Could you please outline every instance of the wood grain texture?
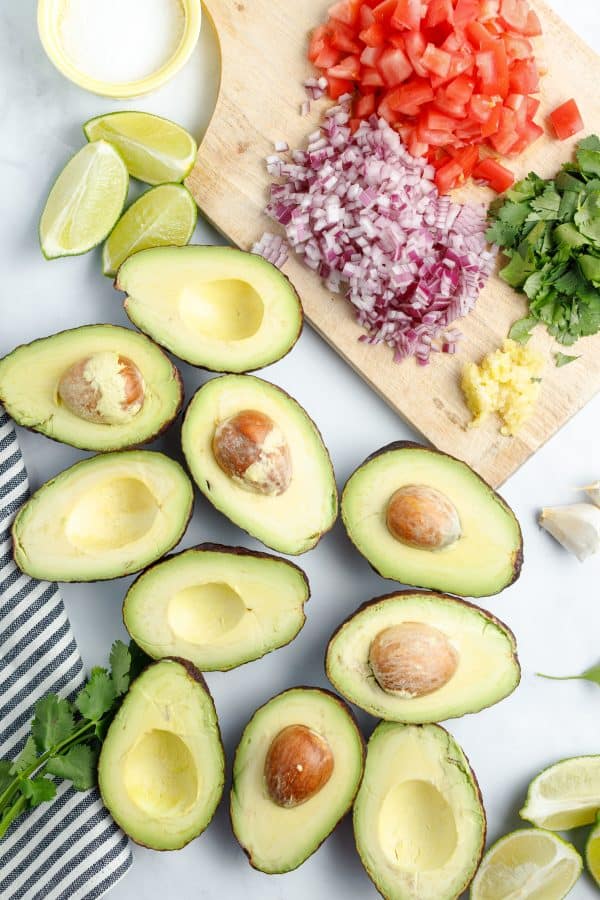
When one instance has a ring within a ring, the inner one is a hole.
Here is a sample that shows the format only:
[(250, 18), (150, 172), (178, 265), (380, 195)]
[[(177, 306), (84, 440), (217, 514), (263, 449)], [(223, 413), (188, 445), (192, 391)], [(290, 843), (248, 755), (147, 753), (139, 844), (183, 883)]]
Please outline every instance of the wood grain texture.
[[(526, 313), (526, 300), (494, 276), (480, 297), (476, 310), (459, 324), (466, 336), (456, 357), (435, 355), (430, 366), (421, 369), (411, 360), (395, 365), (390, 348), (360, 344), (361, 329), (354, 320), (352, 307), (340, 296), (329, 293), (315, 274), (292, 257), (284, 269), (300, 293), (308, 321), (409, 424), (440, 449), (464, 459), (495, 487), (501, 484), (600, 389), (600, 337), (583, 339), (572, 352), (584, 356), (579, 362), (557, 370), (549, 350), (558, 348), (540, 327), (531, 343), (548, 353), (548, 365), (537, 413), (517, 438), (501, 437), (495, 419), (478, 429), (468, 429), (469, 416), (459, 384), (463, 363), (480, 358), (500, 345), (512, 323)], [(269, 181), (264, 161), (276, 140), (286, 140), (292, 147), (303, 146), (309, 133), (317, 126), (325, 101), (313, 105), (310, 116), (302, 118), (299, 111), (305, 96), (303, 81), (313, 73), (305, 56), (309, 30), (324, 18), (330, 0), (205, 0), (206, 10), (213, 19), (222, 51), (222, 81), (216, 112), (199, 150), (197, 165), (186, 182), (205, 215), (231, 242), (247, 250), (265, 230), (277, 229), (264, 215)], [(540, 0), (534, 4), (545, 30), (539, 54), (550, 70), (543, 80), (542, 106), (537, 118), (547, 129), (547, 113), (572, 95), (577, 98), (588, 132), (600, 130), (600, 105), (596, 95), (600, 76), (600, 58), (551, 10)], [(540, 175), (550, 178), (570, 155), (576, 139), (559, 143), (548, 133), (516, 161), (510, 163), (518, 178), (534, 168)], [(457, 195), (462, 199), (491, 200), (491, 191), (470, 184)]]

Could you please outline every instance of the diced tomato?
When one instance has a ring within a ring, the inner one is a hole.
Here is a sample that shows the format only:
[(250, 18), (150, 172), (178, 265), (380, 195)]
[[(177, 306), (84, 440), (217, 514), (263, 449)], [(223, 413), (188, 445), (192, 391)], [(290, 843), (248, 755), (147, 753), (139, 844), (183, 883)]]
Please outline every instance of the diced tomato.
[(315, 65), (323, 69), (328, 69), (336, 65), (343, 58), (343, 53), (331, 46), (325, 46), (315, 59)]
[(453, 133), (443, 130), (430, 129), (419, 124), (417, 127), (417, 136), (420, 141), (434, 147), (443, 147), (453, 141)]
[(413, 70), (409, 60), (401, 48), (390, 48), (384, 50), (378, 63), (378, 68), (386, 84), (390, 87), (394, 87), (403, 82), (412, 74)]
[(357, 131), (362, 124), (364, 120), (360, 118), (350, 118), (349, 125), (350, 129), (353, 134)]
[(543, 129), (536, 123), (531, 120), (527, 120), (526, 124), (522, 130), (518, 139), (512, 147), (511, 147), (509, 155), (511, 156), (515, 156), (521, 153), (539, 138), (543, 133)]
[(470, 177), (475, 167), (479, 160), (479, 147), (474, 145), (458, 150), (454, 150), (449, 147), (449, 152), (454, 159), (462, 168), (465, 179)]
[(455, 119), (440, 112), (433, 108), (429, 108), (422, 113), (419, 120), (419, 124), (423, 124), (427, 129), (446, 131), (453, 131), (456, 124)]
[(495, 19), (498, 16), (500, 7), (500, 0), (480, 0), (480, 10), (479, 17), (482, 22)]
[(406, 143), (407, 149), (412, 156), (418, 158), (425, 156), (429, 150), (428, 145), (418, 140), (416, 130), (413, 129)]
[(434, 104), (435, 108), (444, 114), (458, 120), (466, 118), (468, 114), (468, 110), (466, 104), (459, 104), (449, 98), (447, 88), (440, 87), (435, 94)]
[(362, 5), (360, 10), (358, 26), (360, 30), (367, 28), (371, 25), (376, 21), (371, 7), (365, 3)]
[(527, 97), (527, 113), (529, 119), (533, 119), (538, 111), (541, 102), (539, 99), (531, 97)]
[(528, 4), (522, 0), (501, 0), (500, 9), (500, 16), (508, 29), (519, 33), (523, 33), (527, 26)]
[(365, 68), (362, 73), (360, 82), (362, 87), (368, 89), (385, 88), (385, 83), (383, 78), (378, 70), (374, 68)]
[(411, 31), (405, 34), (404, 39), (405, 48), (407, 55), (416, 74), (421, 78), (426, 77), (428, 73), (421, 61), (426, 48), (426, 41), (423, 35), (417, 31)]
[(395, 28), (402, 29), (415, 30), (419, 29), (421, 20), (421, 0), (397, 0), (395, 9), (391, 19), (391, 25)]
[(474, 49), (483, 49), (489, 46), (493, 40), (493, 38), (490, 33), (481, 22), (475, 19), (468, 22), (465, 29), (467, 37)]
[(564, 140), (583, 130), (584, 124), (580, 112), (574, 99), (570, 99), (554, 110), (550, 115), (550, 119), (554, 130), (558, 139)]
[(380, 48), (370, 47), (366, 47), (361, 54), (360, 59), (361, 64), (366, 67), (373, 68), (377, 65), (382, 52)]
[(492, 157), (488, 157), (480, 162), (474, 168), (473, 173), (475, 177), (487, 182), (493, 190), (498, 193), (502, 193), (512, 186), (515, 180), (513, 173)]
[(366, 95), (356, 98), (354, 105), (354, 115), (360, 119), (364, 119), (368, 118), (376, 112), (376, 98), (374, 94)]
[(476, 63), (480, 81), (481, 93), (488, 96), (497, 96), (506, 97), (509, 91), (509, 72), (506, 51), (503, 43), (495, 40), (492, 45), (476, 54)]
[(465, 75), (460, 75), (448, 84), (446, 88), (446, 94), (448, 99), (462, 105), (467, 104), (473, 93), (475, 85), (474, 81)]
[(353, 82), (335, 77), (330, 74), (326, 75), (328, 83), (328, 92), (331, 99), (336, 100), (346, 94), (351, 94), (354, 90), (355, 86)]
[(505, 34), (501, 37), (505, 45), (507, 54), (510, 59), (520, 59), (524, 60), (533, 58), (533, 48), (528, 38), (519, 35), (509, 34)]
[(477, 19), (480, 11), (480, 5), (479, 0), (457, 0), (454, 11), (454, 22), (457, 27), (463, 27), (468, 23)]
[(361, 50), (360, 44), (355, 38), (354, 32), (347, 26), (339, 22), (335, 21), (331, 23), (331, 45), (336, 48), (347, 54), (359, 54)]
[(455, 187), (464, 177), (463, 169), (459, 163), (455, 160), (451, 160), (437, 170), (435, 176), (435, 183), (440, 194), (445, 194)]
[(356, 81), (360, 80), (361, 70), (360, 60), (358, 56), (351, 55), (346, 57), (328, 71), (328, 75), (333, 78), (351, 81)]
[(328, 29), (325, 25), (321, 25), (314, 29), (310, 37), (308, 55), (309, 60), (314, 63), (319, 55), (330, 43), (330, 38)]
[(397, 8), (398, 0), (383, 0), (383, 2), (378, 3), (373, 10), (373, 14), (377, 22), (384, 22), (388, 25)]
[(454, 25), (454, 13), (452, 0), (429, 0), (425, 22), (426, 28), (434, 28), (442, 23), (446, 23), (450, 25)]
[(488, 122), (496, 105), (496, 101), (481, 94), (473, 94), (469, 102), (469, 112), (471, 117), (477, 122), (482, 124)]
[(542, 33), (542, 27), (538, 15), (533, 10), (529, 10), (528, 14), (526, 27), (523, 33), (529, 37), (540, 36)]
[(328, 13), (330, 18), (351, 26), (354, 26), (358, 20), (360, 8), (362, 4), (362, 0), (341, 0), (330, 7)]
[(505, 107), (499, 107), (500, 113), (499, 126), (497, 132), (490, 136), (490, 142), (500, 155), (507, 155), (519, 138), (517, 131), (516, 115), (513, 110)]
[(369, 47), (382, 48), (386, 42), (386, 32), (384, 26), (380, 23), (376, 22), (371, 25), (359, 33), (359, 38)]
[(418, 108), (434, 99), (434, 92), (430, 85), (426, 80), (418, 79), (412, 79), (395, 89), (390, 95), (390, 105), (395, 110), (410, 115), (416, 114), (415, 109), (418, 113)]
[(510, 66), (509, 73), (509, 82), (510, 90), (522, 94), (529, 94), (539, 92), (539, 75), (535, 59), (517, 60)]
[(436, 47), (430, 42), (426, 47), (421, 60), (423, 66), (432, 73), (445, 78), (449, 73), (450, 69), (450, 65), (452, 58), (450, 54)]
[(489, 116), (481, 126), (481, 133), (483, 138), (490, 138), (497, 133), (500, 126), (500, 120), (502, 108), (500, 104), (496, 104), (491, 110)]
[(377, 114), (386, 120), (389, 124), (393, 126), (400, 122), (402, 118), (401, 114), (397, 110), (393, 109), (390, 103), (391, 93), (387, 93), (383, 98), (379, 104), (377, 110)]

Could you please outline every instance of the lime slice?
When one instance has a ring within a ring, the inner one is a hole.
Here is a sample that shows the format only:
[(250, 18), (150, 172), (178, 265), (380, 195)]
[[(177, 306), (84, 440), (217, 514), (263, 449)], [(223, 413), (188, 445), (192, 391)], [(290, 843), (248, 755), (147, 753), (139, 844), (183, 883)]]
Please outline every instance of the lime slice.
[(87, 145), (74, 156), (60, 174), (52, 188), (40, 221), (40, 240), (43, 253), (48, 259), (85, 253), (102, 242), (113, 228), (122, 212), (127, 197), (129, 178), (126, 167), (120, 155), (111, 144), (100, 140)]
[(148, 113), (122, 111), (91, 119), (82, 127), (88, 140), (103, 139), (113, 144), (123, 156), (130, 175), (152, 185), (181, 182), (190, 172), (196, 160), (197, 146), (191, 135), (182, 128), (169, 120)]
[(565, 759), (546, 769), (532, 781), (529, 787), (525, 806), (520, 812), (521, 817), (540, 827), (558, 831), (566, 830), (593, 823), (600, 808), (600, 755), (594, 755)]
[(182, 246), (188, 243), (193, 233), (197, 219), (197, 206), (189, 191), (180, 184), (167, 184), (150, 189), (129, 207), (117, 224), (104, 245), (103, 256), (103, 269), (105, 275), (114, 276), (123, 262), (134, 253), (145, 249), (162, 246)]
[(488, 850), (471, 887), (471, 900), (550, 900), (562, 900), (569, 892), (581, 874), (583, 861), (573, 846), (553, 833), (534, 828), (512, 832), (501, 839)]
[(585, 851), (587, 868), (596, 883), (600, 888), (600, 814), (596, 820), (596, 824), (590, 833), (587, 841)]

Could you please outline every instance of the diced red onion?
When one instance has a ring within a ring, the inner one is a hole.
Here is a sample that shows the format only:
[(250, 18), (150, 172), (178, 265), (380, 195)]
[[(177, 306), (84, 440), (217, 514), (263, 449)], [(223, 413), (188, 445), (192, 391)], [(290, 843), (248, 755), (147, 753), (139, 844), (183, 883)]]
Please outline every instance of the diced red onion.
[[(439, 195), (433, 182), (434, 170), (425, 160), (410, 157), (399, 136), (385, 121), (372, 117), (353, 134), (349, 126), (350, 101), (343, 98), (339, 105), (327, 110), (323, 127), (309, 136), (307, 150), (293, 150), (290, 163), (270, 156), (266, 164), (270, 175), (283, 181), (272, 185), (268, 214), (285, 228), (287, 240), (308, 266), (320, 274), (330, 291), (343, 290), (357, 311), (357, 319), (367, 332), (360, 340), (372, 344), (384, 342), (394, 349), (397, 362), (413, 355), (419, 364), (426, 365), (432, 350), (454, 353), (461, 335), (450, 323), (470, 313), (494, 265), (495, 250), (487, 248), (484, 206), (465, 206)], [(283, 251), (270, 234), (266, 252), (280, 260)]]
[(289, 257), (289, 247), (286, 241), (280, 235), (276, 235), (269, 233), (265, 233), (257, 243), (255, 243), (251, 250), (252, 253), (260, 256), (280, 269), (284, 266)]

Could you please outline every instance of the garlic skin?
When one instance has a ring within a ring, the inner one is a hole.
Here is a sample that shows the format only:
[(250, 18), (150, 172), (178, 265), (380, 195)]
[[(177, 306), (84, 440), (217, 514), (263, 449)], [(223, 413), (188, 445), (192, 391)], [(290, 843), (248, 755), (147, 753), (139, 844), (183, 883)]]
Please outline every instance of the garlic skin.
[(600, 507), (600, 481), (597, 481), (592, 484), (584, 487), (582, 489), (588, 496), (591, 501), (596, 507)]
[(543, 509), (539, 519), (540, 525), (547, 531), (566, 549), (572, 553), (582, 562), (600, 550), (600, 508), (588, 503), (579, 503), (571, 505)]

